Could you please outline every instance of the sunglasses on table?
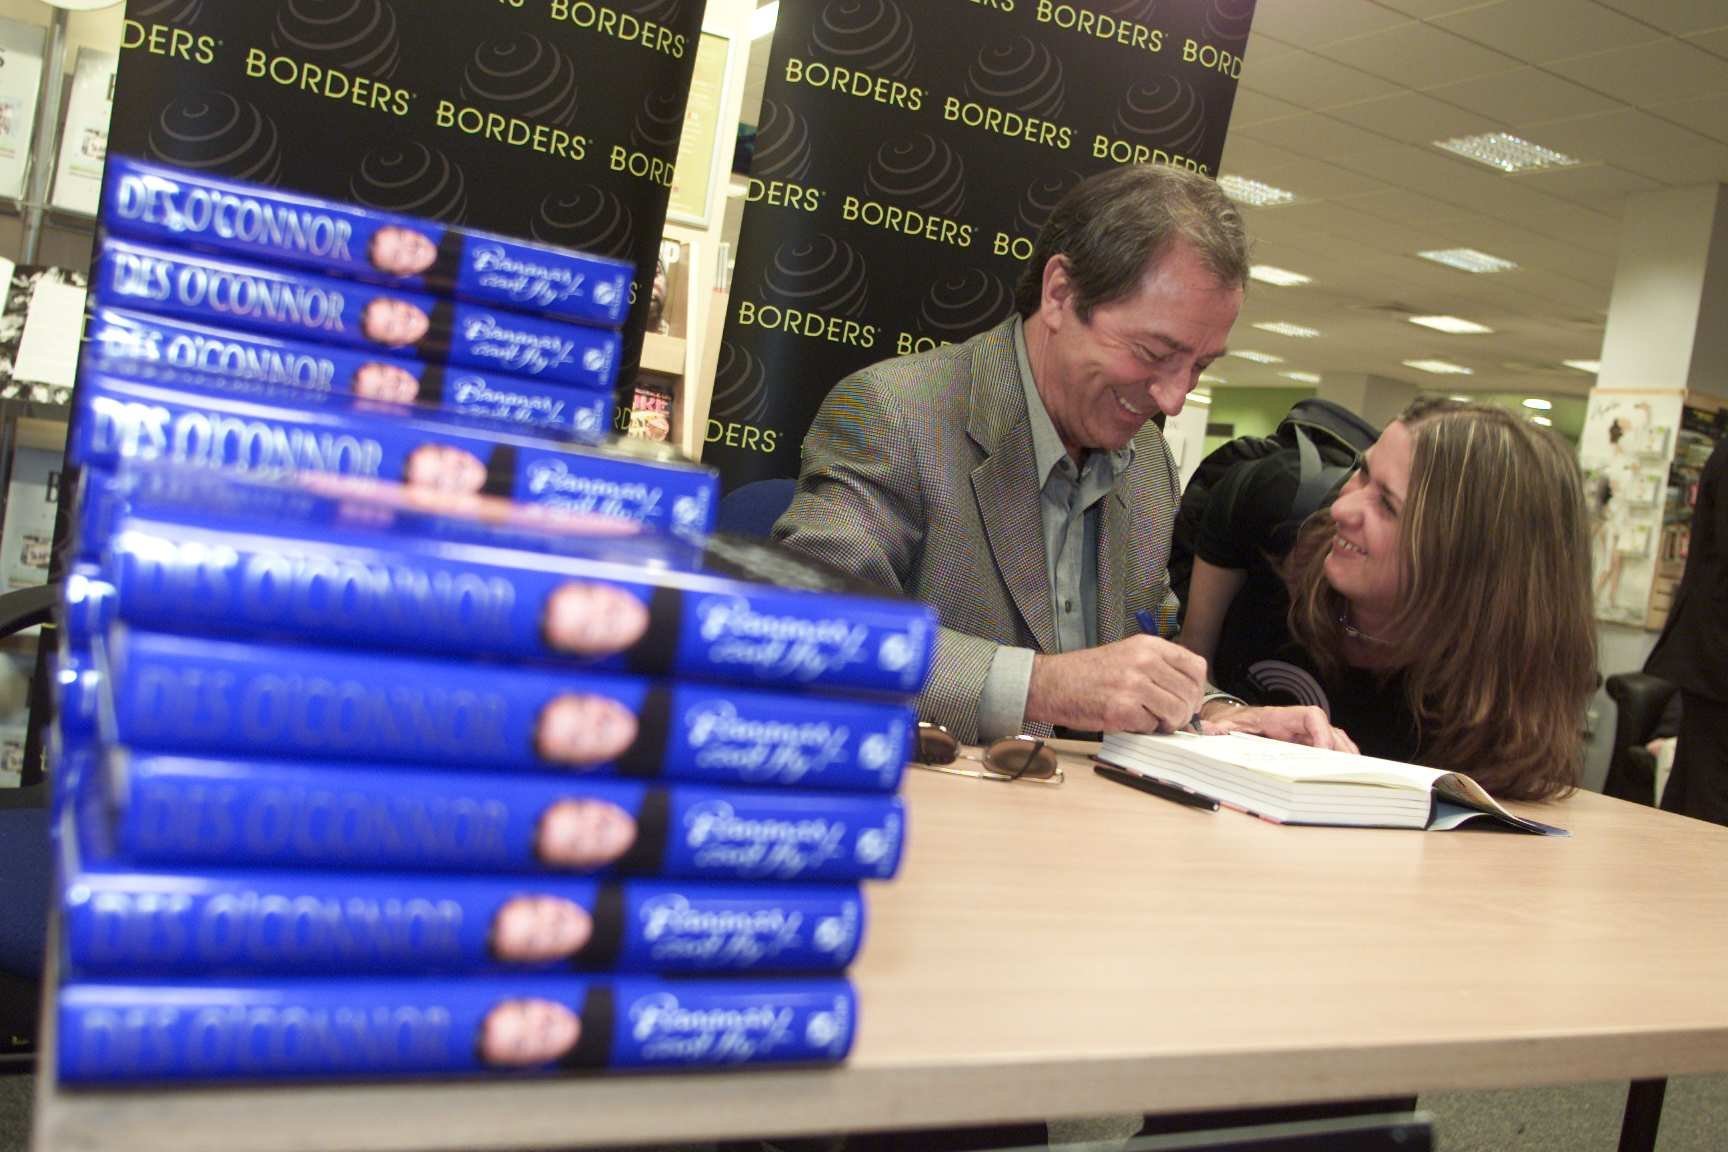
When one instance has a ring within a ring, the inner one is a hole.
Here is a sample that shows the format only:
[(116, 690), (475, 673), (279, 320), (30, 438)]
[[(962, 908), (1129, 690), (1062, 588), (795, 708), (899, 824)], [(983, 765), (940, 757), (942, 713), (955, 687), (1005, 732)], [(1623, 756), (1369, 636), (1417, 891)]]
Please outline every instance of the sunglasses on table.
[[(977, 751), (965, 750), (959, 740), (947, 729), (938, 723), (918, 722), (912, 766), (954, 775), (1007, 782), (1022, 780), (1051, 785), (1063, 784), (1065, 777), (1056, 752), (1042, 738), (1024, 735), (997, 740)], [(978, 769), (956, 766), (962, 760), (979, 764)]]

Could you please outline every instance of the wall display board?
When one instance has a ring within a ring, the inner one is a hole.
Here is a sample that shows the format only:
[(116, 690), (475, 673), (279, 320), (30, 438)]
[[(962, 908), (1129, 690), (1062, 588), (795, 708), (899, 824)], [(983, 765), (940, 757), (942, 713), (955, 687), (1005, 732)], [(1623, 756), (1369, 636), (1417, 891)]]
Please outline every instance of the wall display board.
[(732, 142), (730, 135), (722, 138), (718, 130), (724, 98), (730, 39), (712, 32), (701, 33), (677, 157), (676, 172), (669, 202), (668, 218), (697, 227), (708, 226), (708, 205), (715, 175), (723, 171), (722, 145), (729, 154)]
[(990, 0), (936, 4), (911, 0), (782, 0), (772, 46), (703, 458), (721, 469), (728, 485), (797, 473), (800, 439), (829, 388), (849, 372), (891, 356), (965, 339), (1010, 315), (1015, 282), (1055, 201), (1085, 176), (1119, 163), (1166, 163), (1217, 175), (1255, 0)]
[(111, 142), (116, 152), (631, 260), (638, 268), (619, 381), (621, 395), (630, 395), (699, 35), (701, 0), (129, 0)]
[(26, 170), (36, 113), (43, 62), (44, 29), (40, 26), (0, 19), (0, 197), (16, 199), (23, 195)]
[(1669, 468), (1682, 415), (1682, 392), (1596, 389), (1591, 395), (1578, 449), (1590, 518), (1595, 613), (1600, 620), (1645, 625), (1663, 520)]

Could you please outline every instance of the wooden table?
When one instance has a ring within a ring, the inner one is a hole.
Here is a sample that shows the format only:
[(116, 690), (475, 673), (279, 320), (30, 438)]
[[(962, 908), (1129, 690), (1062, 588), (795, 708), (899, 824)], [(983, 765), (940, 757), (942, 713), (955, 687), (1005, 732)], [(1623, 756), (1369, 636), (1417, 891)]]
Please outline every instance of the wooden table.
[(1070, 759), (1066, 786), (1007, 785), (923, 772), (909, 772), (910, 851), (900, 880), (875, 890), (864, 960), (854, 972), (863, 997), (860, 1041), (842, 1070), (604, 1080), (63, 1094), (45, 1076), (37, 1115), (39, 1152), (109, 1148), (167, 1151), (475, 1149), (621, 1143), (963, 1124), (1728, 1071), (1728, 830), (1587, 793), (1530, 811), (1574, 831), (1571, 838), (1276, 827), (1239, 814), (1182, 808), (1098, 779), (1082, 759)]

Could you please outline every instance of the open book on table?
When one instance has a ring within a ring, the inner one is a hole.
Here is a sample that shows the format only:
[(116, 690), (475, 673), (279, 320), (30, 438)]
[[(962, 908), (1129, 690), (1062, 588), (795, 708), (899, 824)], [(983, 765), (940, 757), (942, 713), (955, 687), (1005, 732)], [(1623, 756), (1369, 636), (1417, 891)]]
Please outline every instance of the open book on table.
[(1121, 769), (1186, 788), (1218, 800), (1222, 804), (1277, 823), (1450, 830), (1478, 822), (1544, 835), (1566, 835), (1563, 830), (1509, 813), (1469, 776), (1388, 760), (1318, 749), (1244, 734), (1205, 736), (1181, 732), (1167, 735), (1106, 734), (1097, 758)]

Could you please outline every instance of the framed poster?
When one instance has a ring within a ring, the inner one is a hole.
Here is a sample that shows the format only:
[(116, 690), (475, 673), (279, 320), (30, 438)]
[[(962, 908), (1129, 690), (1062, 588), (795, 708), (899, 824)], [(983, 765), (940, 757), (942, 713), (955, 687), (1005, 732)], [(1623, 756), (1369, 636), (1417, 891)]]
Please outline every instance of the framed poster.
[(719, 121), (726, 104), (726, 85), (730, 48), (729, 37), (704, 30), (700, 37), (679, 145), (668, 207), (667, 219), (699, 227), (708, 227), (708, 207), (714, 178), (729, 169), (720, 150), (723, 143), (729, 150), (733, 142), (733, 132), (719, 133)]
[(23, 194), (27, 162), (33, 133), (43, 61), (44, 28), (11, 20), (0, 20), (0, 197), (19, 199)]
[(51, 198), (54, 207), (94, 216), (98, 210), (103, 169), (107, 152), (109, 125), (112, 113), (115, 76), (119, 58), (118, 54), (80, 47), (76, 60), (70, 100), (66, 117)]

